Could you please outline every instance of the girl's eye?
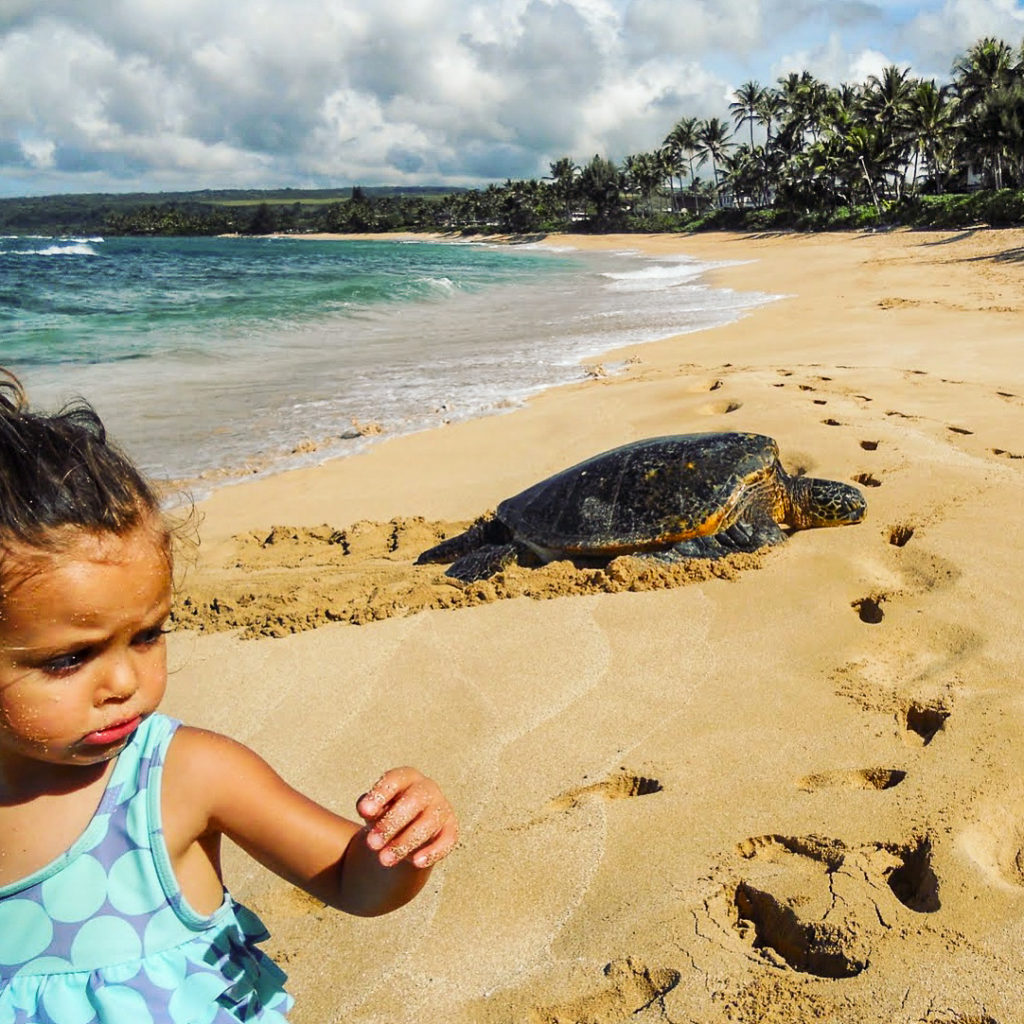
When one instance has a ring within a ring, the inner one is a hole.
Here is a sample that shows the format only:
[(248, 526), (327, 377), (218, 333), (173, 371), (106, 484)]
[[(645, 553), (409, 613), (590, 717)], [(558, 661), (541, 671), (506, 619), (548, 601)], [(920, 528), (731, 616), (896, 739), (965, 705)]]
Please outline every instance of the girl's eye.
[(50, 675), (57, 676), (67, 675), (75, 671), (86, 661), (89, 654), (88, 650), (79, 650), (56, 656), (43, 663), (41, 667), (44, 672)]
[(137, 634), (133, 641), (135, 645), (145, 647), (152, 646), (158, 642), (168, 632), (162, 624), (150, 628)]

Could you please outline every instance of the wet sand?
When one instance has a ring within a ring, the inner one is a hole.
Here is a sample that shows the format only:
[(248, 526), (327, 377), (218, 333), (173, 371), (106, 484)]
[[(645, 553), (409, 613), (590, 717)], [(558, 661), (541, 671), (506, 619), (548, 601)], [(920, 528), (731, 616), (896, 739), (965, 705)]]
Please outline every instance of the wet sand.
[[(714, 272), (715, 284), (788, 296), (728, 326), (607, 354), (623, 371), (552, 390), (512, 413), (382, 442), (363, 455), (220, 490), (200, 506), (200, 553), (182, 572), (167, 711), (249, 742), (299, 788), (345, 812), (384, 766), (412, 762), (442, 782), (462, 815), (464, 840), (413, 905), (383, 920), (355, 921), (326, 910), (236, 854), (226, 858), (230, 888), (261, 913), (273, 935), (266, 947), (290, 974), (297, 1024), (320, 1022), (799, 1022), (810, 1020), (1013, 1024), (1024, 1019), (1018, 947), (1024, 921), (1024, 780), (1019, 515), (1024, 499), (1024, 357), (1020, 352), (1024, 231), (553, 238), (548, 242), (745, 261)], [(536, 480), (601, 450), (648, 435), (746, 429), (776, 437), (786, 469), (857, 483), (868, 497), (868, 518), (856, 527), (799, 531), (780, 547), (718, 565), (659, 569), (630, 558), (606, 567), (516, 568), (468, 588), (445, 579), (442, 566), (413, 566), (417, 553)]]

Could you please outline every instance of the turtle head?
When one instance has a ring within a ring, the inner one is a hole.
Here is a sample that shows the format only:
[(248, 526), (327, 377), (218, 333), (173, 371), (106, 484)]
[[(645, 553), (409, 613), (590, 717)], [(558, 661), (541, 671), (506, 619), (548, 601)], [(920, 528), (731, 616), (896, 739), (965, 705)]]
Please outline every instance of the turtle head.
[(795, 529), (845, 525), (859, 523), (864, 517), (866, 510), (866, 500), (862, 492), (854, 486), (837, 481), (808, 477), (789, 478), (789, 499), (785, 522)]

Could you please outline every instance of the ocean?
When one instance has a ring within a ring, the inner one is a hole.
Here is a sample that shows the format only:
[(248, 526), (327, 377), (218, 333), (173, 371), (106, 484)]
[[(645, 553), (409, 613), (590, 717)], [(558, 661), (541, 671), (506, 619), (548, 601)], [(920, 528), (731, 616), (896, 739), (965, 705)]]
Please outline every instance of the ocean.
[(625, 344), (654, 340), (728, 322), (774, 297), (711, 287), (703, 278), (711, 266), (685, 257), (654, 259), (631, 251), (592, 253), (544, 246), (395, 240), (316, 240), (293, 238), (92, 238), (0, 237), (0, 363), (20, 376), (35, 407), (54, 408), (81, 395), (97, 408), (111, 433), (151, 477), (186, 484), (198, 497), (211, 486), (353, 453), (385, 437), (515, 408), (538, 391), (584, 377), (586, 362)]

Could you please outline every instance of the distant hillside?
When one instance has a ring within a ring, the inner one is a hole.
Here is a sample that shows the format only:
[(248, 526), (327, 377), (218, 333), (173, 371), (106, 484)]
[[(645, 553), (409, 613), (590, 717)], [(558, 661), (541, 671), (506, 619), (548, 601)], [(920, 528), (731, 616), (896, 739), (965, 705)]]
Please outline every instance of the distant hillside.
[(229, 189), (174, 192), (113, 194), (106, 193), (70, 194), (0, 199), (0, 234), (70, 234), (135, 233), (137, 224), (153, 225), (143, 228), (141, 233), (211, 233), (224, 230), (246, 231), (260, 207), (262, 220), (281, 221), (283, 227), (294, 230), (315, 230), (314, 217), (316, 210), (351, 201), (354, 193), (368, 200), (427, 201), (466, 191), (444, 186), (359, 186), (341, 189)]

